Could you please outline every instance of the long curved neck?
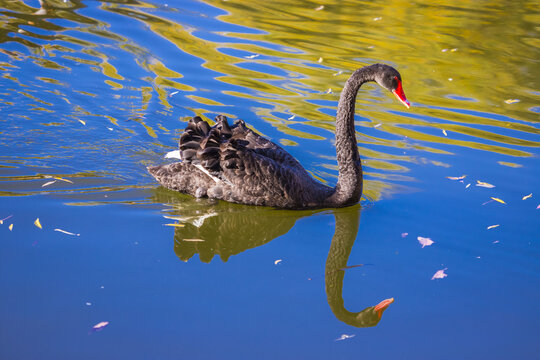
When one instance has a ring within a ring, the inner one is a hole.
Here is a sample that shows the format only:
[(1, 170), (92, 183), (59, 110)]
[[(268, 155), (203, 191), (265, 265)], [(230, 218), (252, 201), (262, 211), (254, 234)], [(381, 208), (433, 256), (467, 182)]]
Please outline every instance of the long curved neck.
[(362, 193), (362, 170), (360, 158), (358, 150), (354, 125), (355, 104), (358, 91), (362, 84), (366, 82), (375, 80), (374, 64), (355, 71), (346, 82), (340, 97), (337, 111), (336, 124), (336, 148), (339, 173), (337, 185), (334, 192), (327, 200), (328, 204), (332, 206), (345, 206), (353, 204), (360, 200)]

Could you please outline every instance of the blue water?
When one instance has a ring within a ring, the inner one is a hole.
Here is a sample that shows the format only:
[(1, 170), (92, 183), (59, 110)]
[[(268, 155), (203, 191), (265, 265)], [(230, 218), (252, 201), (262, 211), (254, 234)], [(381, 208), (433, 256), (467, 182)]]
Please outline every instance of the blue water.
[[(6, 218), (0, 226), (0, 359), (357, 359), (538, 359), (540, 254), (538, 217), (539, 139), (538, 15), (533, 2), (519, 1), (520, 8), (485, 5), (382, 2), (345, 4), (306, 2), (183, 1), (178, 3), (46, 1), (0, 2), (0, 219)], [(362, 204), (340, 210), (288, 211), (198, 200), (163, 189), (146, 172), (146, 166), (167, 162), (163, 155), (174, 149), (188, 117), (198, 114), (211, 119), (220, 112), (243, 120), (294, 155), (315, 177), (332, 186), (337, 180), (333, 119), (341, 86), (355, 68), (381, 60), (399, 68), (412, 108), (408, 110), (375, 85), (364, 85), (357, 101), (356, 131), (365, 172)], [(387, 298), (395, 298), (376, 327), (351, 326), (336, 306), (342, 297), (345, 309), (356, 313)], [(417, 237), (431, 238), (433, 245), (422, 247)], [(100, 332), (92, 328), (100, 322), (109, 322)], [(477, 187), (477, 181), (493, 184), (494, 188)], [(432, 279), (443, 268), (447, 277)], [(165, 226), (179, 221), (184, 227)], [(341, 270), (344, 264), (361, 266)], [(446, 178), (467, 175), (460, 181)]]

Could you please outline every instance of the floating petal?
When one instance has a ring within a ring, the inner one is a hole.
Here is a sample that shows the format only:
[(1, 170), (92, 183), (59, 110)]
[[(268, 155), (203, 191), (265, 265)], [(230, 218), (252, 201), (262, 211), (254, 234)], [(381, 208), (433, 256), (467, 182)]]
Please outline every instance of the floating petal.
[(43, 184), (42, 187), (45, 187), (50, 185), (56, 182), (56, 180), (52, 180), (54, 181), (50, 181)]
[(431, 238), (426, 238), (418, 236), (417, 239), (422, 246), (423, 249), (426, 246), (430, 246), (435, 242), (430, 239)]
[(80, 234), (77, 234), (73, 233), (60, 229), (54, 229), (54, 231), (61, 232), (68, 235), (76, 236), (80, 236)]
[(4, 223), (2, 222), (12, 217), (14, 216), (12, 215), (7, 216), (6, 218), (0, 219), (0, 225)]
[(478, 181), (477, 179), (477, 183), (476, 186), (488, 188), (494, 188), (495, 186), (486, 182)]
[(506, 204), (505, 201), (504, 201), (501, 199), (493, 197), (491, 197), (491, 199), (500, 203), (505, 204)]
[(34, 222), (34, 225), (39, 228), (42, 229), (42, 226), (38, 217)]
[(95, 331), (97, 331), (101, 330), (109, 324), (109, 322), (105, 321), (103, 322), (101, 322), (95, 325), (94, 325), (92, 329)]
[(409, 234), (405, 232), (401, 234), (401, 237), (404, 238)]
[(451, 180), (463, 180), (466, 176), (467, 175), (463, 175), (459, 177), (445, 177)]
[(349, 334), (343, 334), (340, 336), (341, 337), (334, 340), (336, 341), (340, 341), (355, 337), (355, 334), (347, 335)]
[(448, 276), (447, 275), (444, 271), (448, 269), (446, 267), (445, 269), (439, 270), (435, 273), (431, 279), (431, 280), (438, 279), (442, 279)]
[(525, 200), (531, 197), (532, 197), (532, 193), (530, 193), (530, 194), (523, 197), (522, 200)]
[(274, 265), (276, 265), (280, 263), (281, 262), (283, 261), (280, 259), (274, 261)]
[(13, 224), (10, 224), (8, 228), (9, 228), (9, 229), (11, 232), (13, 228)]
[(492, 225), (487, 227), (488, 230), (491, 229), (501, 226), (498, 224), (494, 225)]

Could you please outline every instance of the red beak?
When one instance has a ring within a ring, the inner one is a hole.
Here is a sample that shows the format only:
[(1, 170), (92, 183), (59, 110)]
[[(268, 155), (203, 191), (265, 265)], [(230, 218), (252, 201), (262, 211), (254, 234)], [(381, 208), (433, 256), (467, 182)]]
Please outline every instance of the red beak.
[(394, 90), (392, 92), (400, 102), (406, 106), (408, 108), (410, 108), (410, 104), (405, 95), (403, 90), (401, 81), (396, 77), (398, 84), (397, 88)]
[(374, 307), (374, 309), (380, 319), (381, 319), (383, 312), (387, 309), (390, 304), (394, 302), (394, 298), (389, 298), (391, 299), (386, 299), (382, 301)]

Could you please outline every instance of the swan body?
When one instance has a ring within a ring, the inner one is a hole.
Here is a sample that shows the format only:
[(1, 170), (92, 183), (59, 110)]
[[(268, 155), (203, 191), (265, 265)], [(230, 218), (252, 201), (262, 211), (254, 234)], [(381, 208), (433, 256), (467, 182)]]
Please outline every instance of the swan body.
[(150, 173), (163, 187), (198, 197), (207, 197), (237, 203), (295, 209), (350, 206), (358, 202), (362, 194), (362, 171), (354, 127), (354, 117), (356, 96), (361, 84), (372, 80), (392, 92), (405, 106), (410, 107), (402, 89), (400, 73), (392, 67), (384, 64), (375, 64), (356, 70), (346, 82), (339, 101), (336, 122), (336, 148), (339, 171), (338, 182), (335, 188), (329, 187), (313, 179), (297, 160), (279, 146), (246, 127), (242, 120), (237, 120), (231, 127), (223, 115), (217, 116), (213, 127), (199, 117), (195, 117), (190, 120), (179, 142), (179, 151), (183, 161), (170, 164), (147, 168)]

